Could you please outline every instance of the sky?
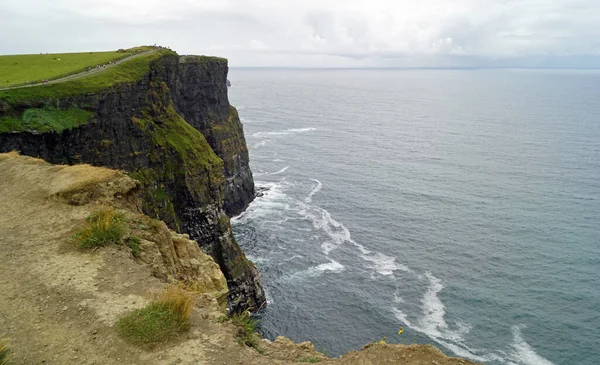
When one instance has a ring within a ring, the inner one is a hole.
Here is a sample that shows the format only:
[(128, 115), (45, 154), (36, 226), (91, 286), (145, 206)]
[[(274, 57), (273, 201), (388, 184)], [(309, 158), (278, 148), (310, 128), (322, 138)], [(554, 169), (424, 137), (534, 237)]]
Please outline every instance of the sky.
[(0, 28), (0, 54), (48, 53), (108, 50), (148, 44), (167, 46), (181, 54), (203, 54), (227, 57), (232, 67), (574, 67), (579, 68), (600, 67), (600, 0), (307, 0), (0, 0), (1, 17)]

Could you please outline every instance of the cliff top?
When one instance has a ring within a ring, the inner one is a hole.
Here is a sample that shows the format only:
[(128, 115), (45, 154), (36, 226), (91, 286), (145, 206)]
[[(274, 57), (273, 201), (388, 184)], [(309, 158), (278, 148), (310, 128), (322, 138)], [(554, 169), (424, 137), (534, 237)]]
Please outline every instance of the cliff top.
[[(59, 98), (97, 92), (118, 84), (136, 82), (150, 71), (150, 62), (163, 56), (176, 53), (166, 49), (161, 49), (143, 52), (127, 58), (111, 67), (102, 68), (94, 72), (79, 74), (75, 77), (68, 77), (45, 84), (38, 84), (31, 86), (0, 90), (0, 112), (10, 110), (10, 107), (26, 107), (33, 103), (46, 103)], [(6, 103), (3, 108), (2, 102)]]
[[(87, 165), (58, 166), (14, 153), (0, 154), (0, 212), (0, 257), (4, 258), (0, 270), (0, 334), (9, 338), (15, 364), (53, 363), (58, 364), (256, 364), (260, 365), (310, 363), (355, 365), (362, 364), (397, 364), (426, 365), (474, 364), (466, 360), (449, 358), (430, 345), (393, 345), (377, 343), (347, 354), (338, 359), (329, 359), (317, 352), (310, 343), (296, 344), (284, 338), (271, 342), (258, 339), (258, 351), (239, 342), (239, 328), (230, 322), (222, 323), (222, 298), (225, 280), (214, 261), (200, 251), (194, 241), (168, 230), (162, 222), (152, 220), (139, 213), (139, 202), (136, 197), (140, 185), (121, 172)], [(132, 345), (117, 334), (118, 320), (129, 313), (146, 306), (151, 300), (151, 295), (165, 287), (167, 282), (182, 282), (193, 283), (198, 297), (190, 317), (189, 329), (178, 336), (149, 349)], [(114, 206), (128, 225), (128, 235), (139, 236), (139, 252), (122, 245), (114, 244), (92, 250), (79, 250), (71, 243), (73, 235), (100, 206)]]
[(227, 63), (227, 59), (219, 57), (211, 56), (187, 55), (182, 55), (179, 62), (182, 63), (203, 63), (210, 62)]
[(5, 55), (0, 57), (0, 89), (24, 85), (32, 85), (41, 83), (45, 80), (52, 80), (83, 72), (90, 68), (100, 67), (106, 65), (142, 52), (146, 52), (155, 49), (152, 47), (143, 46), (115, 51), (45, 54)]

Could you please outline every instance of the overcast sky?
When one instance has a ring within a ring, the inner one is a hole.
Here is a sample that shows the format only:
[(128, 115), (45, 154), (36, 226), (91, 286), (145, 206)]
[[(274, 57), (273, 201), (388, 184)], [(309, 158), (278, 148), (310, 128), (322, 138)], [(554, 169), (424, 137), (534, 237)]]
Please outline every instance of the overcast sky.
[(144, 44), (155, 44), (168, 46), (181, 54), (210, 54), (229, 58), (231, 66), (373, 67), (518, 66), (600, 67), (600, 0), (293, 0), (0, 0), (0, 54), (108, 50)]

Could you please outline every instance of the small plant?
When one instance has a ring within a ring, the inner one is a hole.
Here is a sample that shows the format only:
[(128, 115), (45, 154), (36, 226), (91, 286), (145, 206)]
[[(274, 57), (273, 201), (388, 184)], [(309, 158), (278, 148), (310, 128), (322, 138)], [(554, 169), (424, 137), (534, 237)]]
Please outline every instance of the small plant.
[(8, 365), (10, 360), (11, 352), (8, 346), (8, 341), (4, 338), (0, 337), (0, 365)]
[(184, 331), (189, 327), (189, 318), (195, 304), (195, 300), (191, 293), (187, 292), (179, 287), (173, 286), (168, 288), (157, 296), (150, 304), (145, 307), (132, 312), (118, 320), (116, 325), (118, 334), (126, 340), (134, 344), (146, 347), (152, 347), (171, 338)]
[(260, 352), (259, 343), (257, 339), (255, 334), (258, 321), (252, 318), (252, 317), (248, 311), (246, 311), (240, 314), (234, 314), (231, 318), (232, 323), (238, 327), (237, 339), (240, 343), (253, 348)]
[(140, 249), (141, 242), (140, 238), (136, 236), (131, 236), (127, 238), (125, 242), (126, 246), (130, 249), (132, 254), (135, 258), (139, 258), (141, 253), (141, 247)]
[(322, 361), (323, 360), (313, 357), (305, 357), (298, 359), (297, 362), (304, 363), (318, 363)]
[(80, 248), (93, 248), (106, 246), (110, 244), (120, 244), (126, 229), (124, 222), (123, 224), (124, 216), (116, 212), (114, 208), (102, 208), (87, 218), (87, 226), (74, 235), (74, 240), (78, 243)]

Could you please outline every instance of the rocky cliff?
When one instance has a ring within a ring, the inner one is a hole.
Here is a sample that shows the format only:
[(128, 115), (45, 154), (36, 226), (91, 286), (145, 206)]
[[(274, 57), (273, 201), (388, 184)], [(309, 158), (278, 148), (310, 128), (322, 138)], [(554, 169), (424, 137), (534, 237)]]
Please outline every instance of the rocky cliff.
[(171, 51), (159, 50), (141, 60), (126, 62), (111, 72), (112, 78), (123, 82), (106, 81), (108, 72), (79, 80), (0, 92), (0, 152), (18, 150), (23, 154), (42, 158), (53, 163), (72, 164), (85, 163), (124, 170), (141, 182), (143, 209), (145, 213), (162, 220), (173, 230), (188, 234), (218, 263), (228, 282), (230, 307), (235, 311), (260, 307), (265, 300), (258, 270), (245, 256), (233, 237), (228, 216), (242, 211), (253, 198), (254, 187), (248, 163), (248, 153), (241, 124), (235, 108), (229, 105), (226, 86), (227, 60), (205, 57), (180, 57)]

